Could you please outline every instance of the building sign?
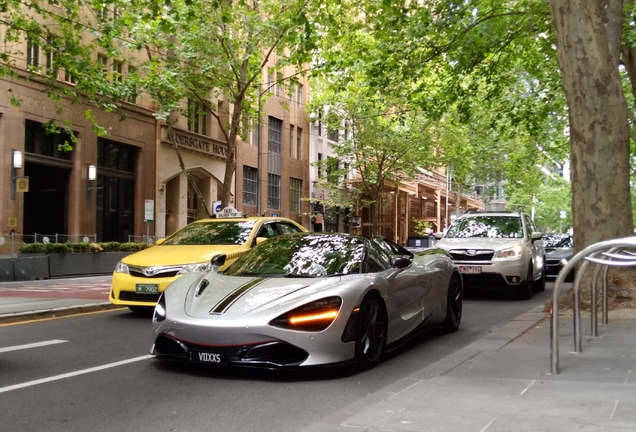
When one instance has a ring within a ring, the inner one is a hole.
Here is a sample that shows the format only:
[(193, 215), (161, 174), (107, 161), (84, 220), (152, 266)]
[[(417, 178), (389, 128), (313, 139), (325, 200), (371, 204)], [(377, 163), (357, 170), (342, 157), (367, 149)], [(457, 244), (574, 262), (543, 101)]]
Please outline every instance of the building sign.
[(144, 221), (147, 222), (152, 222), (154, 219), (154, 200), (151, 200), (147, 199), (146, 201), (145, 199), (144, 217)]
[(166, 127), (166, 141), (172, 143), (173, 139), (179, 146), (217, 157), (225, 159), (227, 156), (227, 144), (220, 142), (216, 142), (203, 136), (191, 134), (176, 130), (173, 129), (171, 137)]

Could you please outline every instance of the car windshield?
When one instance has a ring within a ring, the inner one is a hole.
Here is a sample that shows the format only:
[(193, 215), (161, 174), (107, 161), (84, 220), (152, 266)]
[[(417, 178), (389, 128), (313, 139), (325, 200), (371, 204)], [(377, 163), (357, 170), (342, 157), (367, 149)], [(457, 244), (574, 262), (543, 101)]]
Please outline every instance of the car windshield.
[(547, 235), (543, 237), (544, 248), (573, 248), (573, 242), (572, 238), (568, 235)]
[(448, 238), (472, 238), (476, 237), (497, 238), (523, 238), (523, 232), (521, 218), (514, 216), (505, 216), (483, 215), (482, 216), (468, 217), (461, 218), (454, 222), (449, 229), (445, 237)]
[(191, 223), (173, 234), (164, 241), (161, 245), (240, 245), (246, 242), (255, 224), (254, 221), (225, 221), (221, 222), (213, 221)]
[(224, 274), (233, 276), (276, 275), (291, 277), (320, 277), (355, 273), (359, 273), (364, 256), (364, 240), (356, 236), (337, 234), (317, 234), (287, 234), (270, 239), (241, 256)]

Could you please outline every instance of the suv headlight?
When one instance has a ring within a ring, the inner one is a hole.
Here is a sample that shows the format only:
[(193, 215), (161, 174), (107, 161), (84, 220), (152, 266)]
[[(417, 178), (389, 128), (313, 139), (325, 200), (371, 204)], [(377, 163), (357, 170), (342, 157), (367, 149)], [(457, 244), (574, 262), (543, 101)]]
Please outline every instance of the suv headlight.
[(521, 244), (517, 244), (510, 248), (504, 249), (497, 252), (496, 257), (499, 258), (506, 259), (510, 259), (519, 258), (522, 254), (523, 248)]
[(115, 270), (116, 273), (121, 273), (130, 274), (128, 265), (120, 261), (120, 262), (117, 263)]
[(196, 263), (188, 264), (184, 265), (182, 269), (180, 270), (178, 274), (183, 274), (201, 272), (208, 272), (212, 270), (212, 266), (211, 262), (205, 262), (203, 263)]

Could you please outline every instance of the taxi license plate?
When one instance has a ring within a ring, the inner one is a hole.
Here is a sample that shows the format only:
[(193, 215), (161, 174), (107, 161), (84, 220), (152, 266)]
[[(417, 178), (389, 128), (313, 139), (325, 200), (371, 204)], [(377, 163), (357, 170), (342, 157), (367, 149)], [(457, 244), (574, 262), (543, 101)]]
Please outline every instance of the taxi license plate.
[(482, 270), (480, 266), (459, 266), (459, 269), (460, 273), (467, 274), (480, 274)]
[(224, 355), (220, 353), (196, 351), (192, 351), (190, 354), (190, 360), (192, 361), (204, 363), (219, 364), (219, 365), (227, 363)]
[(158, 284), (136, 284), (136, 287), (135, 292), (145, 294), (143, 293), (152, 294), (157, 294), (159, 291)]

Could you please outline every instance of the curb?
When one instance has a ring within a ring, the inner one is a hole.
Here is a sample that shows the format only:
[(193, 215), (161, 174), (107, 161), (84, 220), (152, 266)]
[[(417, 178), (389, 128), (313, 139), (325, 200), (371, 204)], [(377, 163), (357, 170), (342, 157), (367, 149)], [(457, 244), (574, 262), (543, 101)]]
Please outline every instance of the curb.
[(5, 324), (21, 322), (31, 320), (54, 318), (69, 316), (83, 313), (104, 311), (111, 310), (126, 309), (120, 305), (115, 305), (108, 302), (104, 302), (102, 303), (94, 303), (47, 309), (7, 314), (0, 315), (0, 324)]

